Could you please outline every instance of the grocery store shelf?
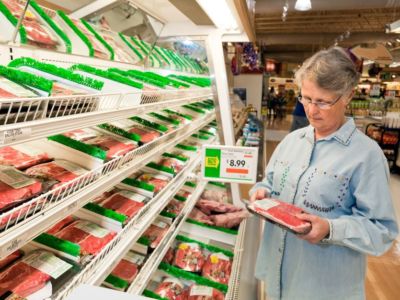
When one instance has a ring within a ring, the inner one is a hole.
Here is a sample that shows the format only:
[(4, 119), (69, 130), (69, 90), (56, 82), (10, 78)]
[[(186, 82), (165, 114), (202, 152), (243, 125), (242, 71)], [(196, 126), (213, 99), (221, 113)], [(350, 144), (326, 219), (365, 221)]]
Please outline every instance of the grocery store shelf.
[[(45, 137), (70, 130), (92, 126), (111, 121), (129, 117), (133, 115), (166, 108), (170, 108), (210, 98), (212, 95), (209, 89), (189, 89), (191, 90), (174, 91), (176, 90), (158, 92), (150, 91), (136, 94), (132, 93), (87, 95), (83, 96), (65, 96), (8, 100), (0, 103), (0, 108), (6, 107), (8, 112), (1, 116), (0, 124), (20, 121), (21, 123), (12, 124), (1, 126), (0, 131), (0, 145), (9, 145)], [(139, 99), (140, 104), (127, 106), (125, 103), (131, 99)], [(28, 117), (35, 121), (26, 121)]]
[(237, 126), (235, 126), (234, 133), (235, 139), (237, 140), (239, 136), (238, 135), (240, 131), (243, 127), (245, 124), (248, 117), (248, 113), (246, 111), (241, 118), (239, 120), (237, 124)]
[(156, 157), (160, 155), (210, 122), (215, 118), (214, 114), (210, 114), (205, 117), (188, 124), (177, 130), (163, 136), (154, 141), (136, 149), (124, 156), (113, 160), (107, 163), (103, 166), (95, 169), (61, 186), (23, 204), (10, 211), (0, 215), (0, 224), (5, 226), (4, 231), (0, 233), (0, 258), (2, 258), (19, 248), (50, 227), (58, 221), (69, 215), (109, 188), (117, 184), (128, 176), (135, 170), (143, 166)]
[(83, 283), (94, 285), (100, 285), (126, 253), (143, 233), (159, 214), (167, 204), (170, 199), (183, 185), (186, 181), (188, 177), (201, 162), (199, 157), (187, 166), (155, 197), (135, 216), (113, 240), (110, 244), (109, 244), (89, 263), (85, 266), (83, 270), (68, 283), (55, 295), (51, 299), (59, 300), (64, 299), (76, 288)]
[(160, 263), (164, 257), (170, 246), (174, 241), (176, 236), (179, 232), (186, 219), (192, 210), (207, 184), (207, 181), (201, 181), (198, 185), (195, 191), (193, 192), (190, 200), (188, 200), (184, 208), (179, 216), (175, 220), (171, 226), (168, 232), (157, 248), (152, 254), (150, 258), (146, 261), (145, 265), (141, 268), (140, 272), (136, 278), (132, 283), (128, 289), (127, 293), (140, 295), (146, 287), (153, 273), (157, 268)]

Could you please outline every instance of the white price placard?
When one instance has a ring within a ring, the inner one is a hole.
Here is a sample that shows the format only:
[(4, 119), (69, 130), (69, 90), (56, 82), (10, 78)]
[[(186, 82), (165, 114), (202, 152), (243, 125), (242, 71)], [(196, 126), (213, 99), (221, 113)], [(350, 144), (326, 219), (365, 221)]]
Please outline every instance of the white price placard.
[(19, 128), (17, 129), (13, 129), (7, 130), (0, 132), (0, 144), (8, 144), (13, 142), (22, 140), (30, 136), (32, 131), (31, 128)]

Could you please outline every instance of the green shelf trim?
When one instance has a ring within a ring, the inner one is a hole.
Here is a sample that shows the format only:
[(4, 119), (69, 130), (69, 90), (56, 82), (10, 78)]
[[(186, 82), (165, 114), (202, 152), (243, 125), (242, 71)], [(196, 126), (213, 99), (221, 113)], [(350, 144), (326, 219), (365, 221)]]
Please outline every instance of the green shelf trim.
[(167, 167), (162, 165), (158, 165), (158, 164), (154, 162), (151, 162), (146, 165), (146, 166), (153, 169), (167, 173), (174, 175), (176, 175), (176, 174), (173, 168)]
[(193, 120), (193, 117), (189, 115), (180, 113), (176, 111), (173, 111), (169, 109), (164, 109), (163, 111), (167, 113), (172, 115), (176, 115), (184, 118), (188, 120)]
[(176, 214), (165, 211), (162, 211), (160, 214), (160, 215), (168, 218), (172, 218), (172, 219), (176, 218)]
[(209, 181), (208, 184), (216, 186), (223, 188), (227, 188), (227, 187), (224, 183)]
[(100, 128), (111, 132), (127, 138), (131, 140), (139, 142), (141, 139), (140, 135), (133, 133), (131, 133), (123, 129), (108, 123), (104, 123), (97, 126)]
[(95, 213), (101, 215), (119, 222), (122, 224), (124, 224), (128, 218), (127, 216), (116, 212), (113, 210), (105, 208), (97, 204), (93, 203), (87, 203), (83, 208)]
[(108, 71), (113, 72), (114, 72), (121, 75), (121, 76), (130, 77), (144, 82), (161, 88), (165, 88), (165, 84), (161, 82), (148, 77), (145, 75), (141, 75), (141, 74), (130, 71), (125, 71), (115, 68), (109, 68)]
[(111, 274), (106, 277), (105, 282), (106, 282), (117, 288), (126, 290), (125, 289), (129, 286), (129, 283), (127, 281), (120, 278), (112, 274)]
[(152, 243), (151, 242), (147, 237), (141, 236), (137, 241), (137, 243), (147, 246), (148, 246)]
[(144, 289), (146, 290), (144, 290), (142, 295), (150, 298), (161, 300), (170, 300), (167, 298), (162, 297), (150, 290)]
[(198, 185), (196, 183), (191, 181), (186, 181), (184, 185), (194, 188)]
[(146, 48), (142, 47), (144, 46), (134, 37), (132, 36), (130, 37), (131, 39), (135, 44), (136, 45), (137, 45), (146, 56), (149, 54)]
[(77, 70), (83, 71), (88, 73), (114, 81), (139, 89), (143, 89), (143, 84), (134, 81), (116, 73), (103, 70), (92, 67), (87, 65), (81, 64), (76, 64), (69, 68), (74, 71)]
[(122, 182), (122, 183), (139, 188), (147, 191), (154, 192), (155, 188), (155, 186), (147, 183), (145, 182), (139, 181), (135, 179), (131, 178), (125, 178)]
[(8, 68), (0, 65), (0, 75), (16, 83), (28, 86), (39, 89), (39, 90), (44, 91), (50, 94), (53, 87), (53, 82), (44, 78), (27, 72), (12, 68)]
[(220, 231), (226, 233), (234, 235), (237, 235), (239, 231), (232, 229), (216, 226), (214, 226), (202, 223), (192, 219), (187, 219), (186, 222), (197, 225), (203, 227), (211, 229)]
[(80, 253), (81, 249), (79, 245), (66, 240), (61, 239), (54, 236), (46, 233), (41, 233), (38, 237), (34, 238), (34, 241), (40, 243), (49, 247), (60, 251), (71, 255), (77, 257), (81, 254)]
[(154, 112), (150, 112), (152, 113), (148, 113), (148, 115), (152, 116), (160, 120), (171, 123), (175, 125), (180, 125), (180, 121), (165, 116)]
[(206, 249), (213, 253), (222, 253), (230, 258), (233, 258), (234, 256), (233, 252), (219, 247), (207, 244), (204, 243), (193, 239), (191, 239), (185, 236), (180, 235), (176, 235), (176, 240), (183, 242), (190, 243), (194, 243), (198, 244), (201, 248)]
[(212, 133), (202, 129), (198, 131), (203, 134), (205, 134), (210, 136), (214, 136), (216, 135)]
[(72, 45), (70, 40), (63, 30), (49, 17), (37, 3), (33, 0), (29, 1), (32, 7), (41, 17), (58, 35), (63, 41), (65, 45), (67, 54), (72, 52)]
[(198, 148), (194, 146), (187, 145), (181, 144), (177, 144), (175, 147), (180, 149), (188, 151), (193, 151), (191, 152), (197, 151)]
[(165, 152), (165, 153), (162, 154), (163, 157), (175, 158), (175, 159), (185, 162), (189, 160), (187, 159), (189, 158), (178, 155), (173, 154)]
[(168, 66), (172, 66), (171, 65), (170, 61), (167, 56), (165, 56), (165, 54), (160, 50), (158, 46), (155, 46), (154, 49), (157, 53), (165, 62)]
[(114, 60), (115, 55), (114, 50), (104, 39), (86, 20), (82, 19), (80, 19), (80, 20), (85, 27), (91, 32), (110, 53), (110, 59), (113, 60)]
[(143, 73), (148, 74), (154, 78), (164, 82), (165, 80), (166, 84), (167, 84), (177, 88), (183, 87), (188, 88), (190, 87), (190, 85), (186, 83), (179, 81), (173, 79), (168, 77), (162, 76), (152, 72), (145, 72)]
[(80, 30), (64, 12), (60, 10), (57, 10), (57, 13), (63, 20), (74, 32), (82, 41), (88, 48), (90, 57), (94, 57), (94, 52), (95, 54), (94, 48), (88, 37)]
[(191, 137), (196, 138), (203, 140), (208, 140), (210, 139), (209, 136), (210, 135), (198, 134), (192, 134)]
[(61, 134), (59, 135), (49, 136), (48, 139), (59, 143), (74, 149), (85, 153), (89, 155), (100, 159), (104, 162), (106, 160), (107, 152), (102, 149), (92, 145), (89, 145), (71, 138)]
[(118, 33), (120, 37), (123, 41), (137, 56), (140, 60), (140, 61), (144, 59), (143, 55), (134, 47), (132, 45), (122, 33)]
[(176, 195), (175, 194), (174, 199), (175, 199), (181, 202), (183, 202), (187, 201), (187, 198), (182, 196)]
[(193, 106), (189, 105), (183, 105), (183, 107), (198, 113), (204, 114), (207, 113), (203, 110)]
[(153, 122), (149, 121), (137, 116), (133, 116), (135, 117), (131, 117), (130, 119), (139, 123), (145, 126), (155, 129), (159, 131), (164, 132), (168, 131), (168, 129), (166, 126)]
[(227, 293), (228, 287), (227, 285), (219, 283), (198, 275), (178, 268), (174, 266), (168, 264), (164, 262), (161, 262), (158, 268), (175, 277), (184, 279), (192, 281), (199, 285), (208, 286), (219, 290), (224, 293)]
[[(4, 4), (0, 0), (0, 11), (7, 19), (10, 23), (16, 27), (18, 23), (18, 19), (15, 17), (14, 16)], [(21, 44), (26, 44), (28, 40), (27, 39), (27, 35), (24, 25), (23, 27), (22, 23), (19, 29), (20, 40)]]
[(85, 86), (98, 90), (102, 89), (104, 85), (104, 82), (83, 76), (79, 74), (75, 74), (70, 70), (59, 67), (52, 64), (43, 63), (28, 57), (24, 57), (22, 58), (18, 58), (10, 62), (9, 65), (11, 67), (17, 67), (25, 66), (33, 68), (65, 79), (79, 84)]
[(213, 106), (205, 104), (206, 103), (197, 102), (199, 103), (192, 103), (192, 105), (202, 109), (211, 110), (215, 109), (214, 108)]
[(152, 84), (165, 88), (166, 85), (168, 85), (168, 81), (166, 80), (161, 80), (150, 75), (149, 73), (136, 70), (129, 70), (127, 71), (129, 75), (134, 77), (137, 76), (138, 78), (142, 78)]

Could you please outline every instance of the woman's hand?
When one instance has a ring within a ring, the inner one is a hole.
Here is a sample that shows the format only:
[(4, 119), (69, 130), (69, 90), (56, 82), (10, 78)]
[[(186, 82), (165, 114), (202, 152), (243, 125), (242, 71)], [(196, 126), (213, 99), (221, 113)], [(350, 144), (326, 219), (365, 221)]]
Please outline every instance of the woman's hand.
[(304, 213), (295, 216), (302, 220), (310, 222), (312, 224), (312, 228), (310, 232), (304, 235), (297, 235), (299, 238), (307, 241), (313, 244), (315, 244), (319, 242), (323, 239), (330, 233), (330, 229), (329, 222), (325, 219), (315, 215)]
[(259, 188), (254, 192), (250, 198), (250, 201), (251, 203), (257, 201), (257, 200), (261, 200), (267, 197), (267, 190), (263, 188)]

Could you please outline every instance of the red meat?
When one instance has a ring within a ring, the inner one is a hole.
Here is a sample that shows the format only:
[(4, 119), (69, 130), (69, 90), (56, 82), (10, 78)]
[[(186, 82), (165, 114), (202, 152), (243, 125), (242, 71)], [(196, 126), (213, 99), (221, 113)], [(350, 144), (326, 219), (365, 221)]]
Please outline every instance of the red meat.
[(51, 95), (54, 96), (63, 96), (80, 95), (85, 94), (87, 93), (82, 90), (78, 90), (75, 88), (71, 88), (65, 85), (55, 82), (53, 83), (53, 87), (51, 91)]
[(72, 20), (75, 25), (79, 28), (90, 41), (93, 47), (94, 51), (94, 56), (98, 58), (107, 59), (109, 59), (109, 55), (105, 52), (104, 48), (101, 46), (96, 38), (80, 21), (76, 20)]
[[(71, 242), (79, 244), (81, 248), (81, 255), (85, 255), (89, 254), (94, 255), (98, 254), (114, 237), (117, 233), (106, 230), (95, 224), (85, 220), (77, 220), (63, 229), (59, 232), (54, 235), (61, 239), (67, 240)], [(93, 229), (102, 231), (99, 233), (93, 234), (88, 232)]]
[(92, 202), (97, 204), (101, 203), (117, 192), (119, 191), (116, 190), (113, 190), (105, 192), (104, 193), (96, 197)]
[(216, 289), (210, 287), (195, 285), (193, 285), (190, 287), (188, 300), (224, 300), (225, 298), (224, 294), (220, 291)]
[[(23, 5), (16, 0), (2, 0), (3, 4), (8, 8), (15, 17), (19, 19), (24, 9), (24, 5)], [(32, 14), (29, 9), (28, 9), (24, 17), (26, 19), (33, 20), (31, 19), (36, 19), (35, 15)]]
[(0, 260), (0, 269), (2, 269), (8, 265), (15, 261), (22, 256), (22, 254), (21, 250), (16, 250), (16, 251), (10, 254), (4, 258)]
[(210, 218), (215, 225), (220, 227), (231, 228), (238, 226), (241, 222), (243, 220), (248, 217), (249, 217), (249, 213), (245, 210), (241, 210), (241, 211), (234, 212), (216, 215), (210, 216)]
[(160, 134), (158, 131), (148, 128), (141, 127), (137, 126), (130, 128), (128, 132), (132, 133), (136, 134), (140, 136), (140, 141), (143, 143), (148, 143), (161, 136), (161, 132)]
[(177, 196), (182, 197), (187, 199), (188, 198), (191, 196), (191, 193), (187, 191), (183, 190), (180, 190), (176, 195)]
[(76, 129), (78, 130), (74, 130), (64, 133), (63, 134), (63, 135), (72, 139), (83, 142), (91, 139), (96, 137), (97, 136), (95, 132), (90, 131), (83, 129)]
[(202, 199), (199, 199), (196, 204), (196, 207), (200, 209), (203, 212), (208, 215), (210, 215), (213, 213), (221, 213), (234, 212), (242, 210), (242, 208), (226, 203), (220, 203), (215, 201)]
[(17, 96), (1, 88), (0, 89), (0, 99), (3, 98), (17, 98)]
[(57, 46), (58, 42), (52, 38), (52, 37), (37, 21), (33, 20), (23, 20), (23, 24), (27, 33), (27, 35), (28, 39), (32, 41), (37, 43), (46, 45), (47, 47), (54, 48)]
[(212, 225), (214, 225), (214, 223), (210, 218), (210, 217), (205, 214), (198, 209), (197, 208), (193, 208), (192, 212), (189, 214), (188, 218), (201, 222), (205, 224)]
[(119, 213), (129, 217), (133, 217), (144, 205), (144, 201), (136, 201), (127, 197), (122, 193), (116, 193), (110, 197), (101, 204), (104, 208), (111, 209)]
[(169, 228), (169, 224), (168, 226), (167, 224), (159, 221), (157, 225), (153, 224), (151, 224), (149, 228), (146, 230), (142, 236), (150, 240), (150, 248), (156, 248), (159, 244), (166, 234)]
[(0, 165), (6, 165), (13, 166), (18, 169), (23, 169), (51, 160), (47, 153), (43, 152), (39, 153), (36, 155), (32, 155), (23, 152), (13, 147), (7, 146), (0, 149)]
[(136, 179), (139, 181), (145, 182), (155, 187), (154, 192), (154, 193), (158, 193), (160, 191), (168, 184), (169, 181), (170, 180), (161, 176), (146, 173), (141, 175)]
[(184, 202), (173, 199), (172, 199), (166, 207), (165, 210), (166, 212), (175, 214), (176, 215), (180, 214), (185, 205), (185, 203)]
[(166, 278), (157, 288), (155, 291), (156, 295), (157, 294), (161, 297), (171, 300), (186, 300), (188, 295), (187, 296), (187, 292), (184, 288), (184, 286), (178, 279), (172, 278)]
[(195, 243), (181, 243), (178, 247), (176, 251), (175, 256), (173, 263), (176, 266), (184, 270), (192, 272), (199, 272), (201, 271), (205, 261), (203, 254), (199, 245)]
[(76, 220), (75, 219), (73, 216), (68, 216), (54, 225), (53, 227), (46, 231), (49, 234), (54, 235), (62, 229)]
[(249, 208), (256, 212), (260, 214), (269, 220), (277, 223), (298, 233), (305, 233), (311, 230), (311, 223), (302, 220), (296, 217), (297, 214), (303, 213), (302, 209), (294, 205), (275, 199), (268, 198), (263, 200), (257, 201), (249, 205)]
[(175, 173), (177, 173), (181, 171), (185, 165), (185, 163), (184, 162), (174, 158), (164, 158), (160, 160), (158, 164), (162, 166), (164, 166), (173, 169)]
[(129, 283), (133, 282), (138, 273), (138, 265), (124, 259), (122, 259), (114, 269), (111, 274), (128, 282)]
[(170, 247), (164, 257), (162, 261), (168, 263), (168, 264), (172, 264), (173, 263), (174, 255), (174, 249), (171, 247)]
[(201, 198), (204, 199), (220, 202), (222, 203), (227, 202), (228, 198), (227, 192), (225, 191), (210, 190), (206, 190), (202, 193)]
[(207, 259), (203, 267), (202, 272), (202, 276), (211, 280), (224, 284), (228, 285), (231, 272), (232, 265), (230, 259), (226, 256), (221, 253), (215, 253), (208, 255)]
[(106, 157), (109, 160), (113, 159), (113, 158), (121, 156), (138, 147), (137, 146), (137, 145), (133, 143), (125, 143), (116, 139), (117, 138), (115, 138), (111, 136), (103, 135), (87, 141), (86, 143), (90, 145), (96, 146), (102, 149), (107, 152)]

